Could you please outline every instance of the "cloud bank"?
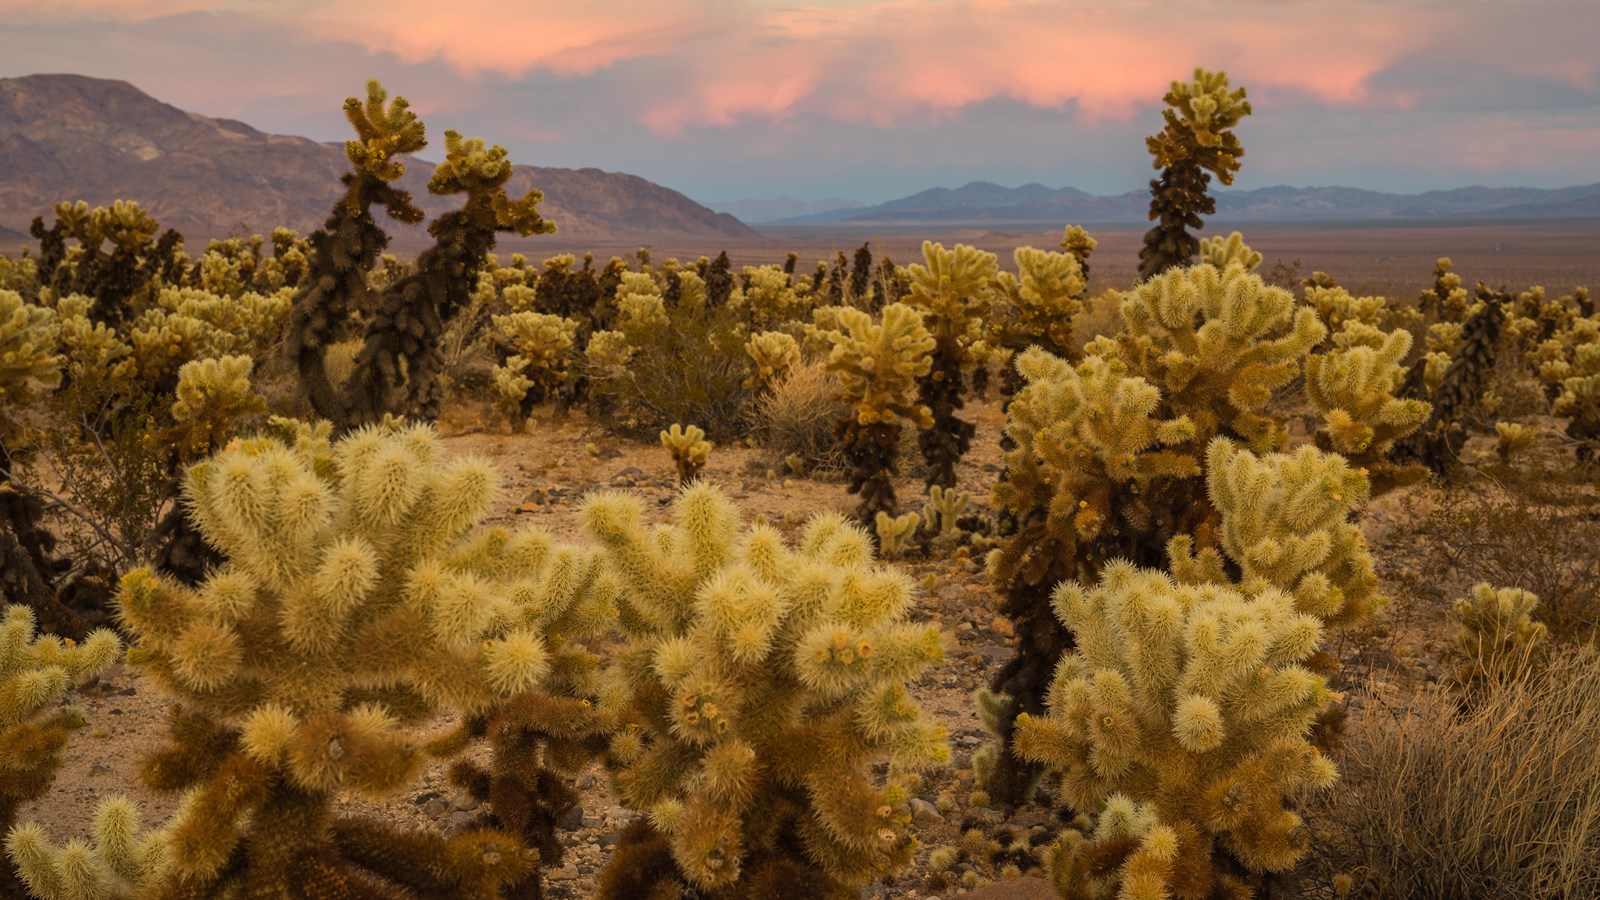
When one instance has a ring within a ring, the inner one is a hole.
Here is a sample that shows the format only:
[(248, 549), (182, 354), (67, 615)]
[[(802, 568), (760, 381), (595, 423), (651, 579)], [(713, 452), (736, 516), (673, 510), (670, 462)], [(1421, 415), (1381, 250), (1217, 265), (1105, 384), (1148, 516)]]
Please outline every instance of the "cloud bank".
[[(1555, 181), (1600, 179), (1589, 161), (1600, 129), (1600, 20), (1590, 0), (800, 0), (599, 0), (518, 4), (484, 0), (60, 0), (48, 5), (0, 0), (2, 75), (63, 70), (125, 78), (167, 100), (269, 127), (331, 107), (369, 72), (384, 75), (422, 111), (440, 110), (502, 125), (485, 131), (497, 140), (581, 149), (590, 156), (647, 163), (652, 146), (666, 169), (691, 154), (727, 174), (728, 162), (809, 167), (860, 161), (861, 149), (817, 147), (817, 136), (847, 137), (879, 154), (895, 152), (909, 135), (939, 135), (993, 169), (989, 177), (1064, 172), (1018, 138), (1060, 140), (1051, 153), (1103, 160), (1119, 158), (1097, 143), (1157, 127), (1153, 112), (1169, 81), (1199, 66), (1224, 69), (1249, 89), (1258, 114), (1243, 127), (1251, 162), (1262, 155), (1253, 128), (1315, 176), (1340, 158), (1374, 167), (1376, 181), (1415, 170), (1492, 177), (1544, 172)], [(1002, 111), (1014, 134), (973, 132)], [(813, 159), (796, 158), (795, 145), (811, 146)], [(1122, 153), (1142, 154), (1136, 134)]]

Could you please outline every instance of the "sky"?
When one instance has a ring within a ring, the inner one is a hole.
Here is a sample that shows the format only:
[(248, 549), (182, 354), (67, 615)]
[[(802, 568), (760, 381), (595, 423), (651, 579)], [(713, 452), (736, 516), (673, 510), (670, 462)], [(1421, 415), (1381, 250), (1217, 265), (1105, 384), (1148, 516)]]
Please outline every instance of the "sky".
[(181, 109), (244, 121), (264, 131), (336, 141), (348, 136), (340, 105), (374, 76), (410, 101), (439, 147), (447, 127), (506, 146), (514, 163), (627, 171), (710, 202), (752, 197), (847, 198), (870, 203), (975, 180), (1069, 186), (1104, 194), (1143, 189), (1152, 173), (1142, 138), (1159, 130), (1162, 93), (1198, 66), (1223, 70), (1247, 90), (1255, 112), (1236, 129), (1247, 153), (1236, 187), (1341, 185), (1409, 193), (1470, 185), (1555, 187), (1600, 182), (1600, 0), (582, 0), (48, 0), (0, 0), (0, 77), (60, 71), (123, 80)]

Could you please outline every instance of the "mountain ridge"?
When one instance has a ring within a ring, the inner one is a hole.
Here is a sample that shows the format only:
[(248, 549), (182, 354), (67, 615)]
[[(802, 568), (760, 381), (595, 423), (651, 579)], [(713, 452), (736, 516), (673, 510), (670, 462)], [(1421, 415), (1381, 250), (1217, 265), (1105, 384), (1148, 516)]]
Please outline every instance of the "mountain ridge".
[[(343, 188), (338, 178), (350, 168), (341, 143), (320, 143), (304, 137), (268, 134), (244, 122), (188, 112), (151, 96), (127, 82), (64, 73), (0, 79), (0, 231), (24, 231), (35, 215), (49, 216), (54, 202), (82, 199), (99, 206), (120, 198), (138, 202), (164, 227), (174, 227), (191, 239), (268, 232), (281, 225), (306, 233), (321, 226)], [(514, 197), (535, 186), (545, 194), (541, 210), (569, 238), (603, 241), (666, 234), (713, 239), (758, 237), (758, 233), (734, 217), (708, 209), (680, 193), (628, 173), (515, 165), (507, 189)], [(459, 206), (459, 198), (429, 194), (425, 187), (434, 165), (411, 157), (401, 183), (430, 217)]]
[[(1473, 186), (1407, 195), (1340, 186), (1295, 187), (1279, 185), (1250, 189), (1216, 189), (1217, 215), (1233, 221), (1305, 221), (1491, 218), (1600, 218), (1600, 183), (1551, 189), (1519, 187), (1497, 188)], [(1034, 182), (1010, 189), (988, 181), (974, 181), (957, 188), (937, 187), (875, 205), (790, 218), (764, 224), (804, 224), (894, 222), (1067, 222), (1130, 223), (1147, 221), (1149, 194), (1141, 189), (1114, 195), (1094, 195), (1073, 187), (1051, 188)]]

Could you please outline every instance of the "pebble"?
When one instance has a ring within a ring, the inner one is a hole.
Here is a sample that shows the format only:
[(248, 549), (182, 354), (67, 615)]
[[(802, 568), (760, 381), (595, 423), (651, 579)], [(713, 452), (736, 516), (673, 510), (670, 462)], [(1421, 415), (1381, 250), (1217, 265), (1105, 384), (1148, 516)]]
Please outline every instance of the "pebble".
[(446, 814), (450, 808), (448, 803), (442, 797), (436, 797), (427, 801), (423, 806), (423, 813), (431, 818), (437, 819)]
[(943, 823), (944, 817), (937, 809), (933, 803), (921, 798), (912, 798), (909, 803), (914, 821), (925, 824)]
[(575, 805), (560, 817), (557, 824), (561, 829), (571, 831), (583, 826), (584, 812), (583, 807)]

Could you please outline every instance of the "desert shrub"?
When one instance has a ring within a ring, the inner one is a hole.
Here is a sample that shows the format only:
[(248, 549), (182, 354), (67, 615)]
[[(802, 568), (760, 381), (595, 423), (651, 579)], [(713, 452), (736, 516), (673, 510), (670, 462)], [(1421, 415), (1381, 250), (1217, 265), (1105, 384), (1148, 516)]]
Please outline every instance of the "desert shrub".
[(791, 367), (757, 403), (753, 429), (762, 445), (775, 453), (798, 473), (843, 471), (845, 463), (842, 448), (834, 431), (834, 424), (845, 414), (846, 406), (838, 397), (839, 390), (838, 379), (817, 363), (802, 363)]
[(679, 300), (669, 307), (658, 284), (643, 273), (626, 273), (618, 294), (617, 330), (594, 333), (587, 350), (590, 408), (612, 431), (648, 439), (672, 423), (703, 422), (711, 438), (723, 443), (742, 436), (747, 428), (744, 412), (752, 392), (747, 382), (753, 364), (746, 352), (747, 333), (735, 309), (707, 305), (705, 284), (692, 272), (677, 272)]
[(1471, 710), (1463, 713), (1454, 692), (1434, 688), (1392, 707), (1376, 689), (1366, 692), (1364, 713), (1354, 717), (1346, 737), (1342, 789), (1322, 795), (1312, 809), (1312, 826), (1326, 836), (1308, 868), (1329, 895), (1335, 874), (1351, 877), (1362, 896), (1425, 900), (1467, 897), (1526, 898), (1579, 898), (1600, 895), (1600, 753), (1600, 655), (1588, 647), (1558, 655), (1546, 667), (1526, 669), (1515, 679), (1487, 687)]
[(1540, 598), (1540, 616), (1555, 638), (1584, 639), (1594, 634), (1600, 620), (1600, 524), (1591, 513), (1593, 494), (1574, 485), (1556, 483), (1549, 472), (1510, 472), (1507, 481), (1497, 484), (1484, 475), (1438, 492), (1434, 508), (1418, 523), (1417, 532), (1429, 548), (1429, 571), (1450, 573), (1447, 579), (1403, 571), (1398, 574), (1408, 592), (1442, 611), (1477, 581), (1529, 591)]

